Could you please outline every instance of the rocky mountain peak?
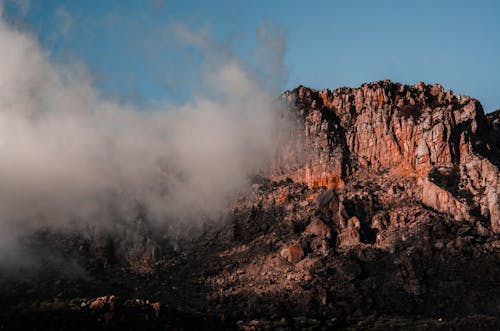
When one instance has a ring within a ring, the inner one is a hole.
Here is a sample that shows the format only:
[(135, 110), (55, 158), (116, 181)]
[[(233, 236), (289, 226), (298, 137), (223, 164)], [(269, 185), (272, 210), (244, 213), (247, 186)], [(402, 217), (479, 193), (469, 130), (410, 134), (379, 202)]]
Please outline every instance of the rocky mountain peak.
[[(441, 85), (420, 82), (414, 85), (405, 85), (385, 80), (364, 84), (357, 88), (342, 87), (332, 91), (327, 89), (320, 91), (301, 86), (283, 93), (281, 98), (291, 110), (288, 114), (297, 125), (290, 131), (279, 135), (283, 142), (270, 172), (276, 178), (288, 177), (295, 181), (306, 183), (309, 187), (322, 186), (343, 189), (346, 180), (361, 173), (378, 174), (388, 172), (414, 179), (420, 191), (422, 203), (437, 210), (449, 213), (458, 219), (483, 218), (489, 219), (494, 230), (500, 232), (499, 185), (499, 170), (500, 150), (498, 144), (498, 112), (486, 115), (479, 101), (467, 96), (455, 96), (451, 90), (446, 91)], [(453, 185), (444, 185), (450, 181), (454, 181)]]

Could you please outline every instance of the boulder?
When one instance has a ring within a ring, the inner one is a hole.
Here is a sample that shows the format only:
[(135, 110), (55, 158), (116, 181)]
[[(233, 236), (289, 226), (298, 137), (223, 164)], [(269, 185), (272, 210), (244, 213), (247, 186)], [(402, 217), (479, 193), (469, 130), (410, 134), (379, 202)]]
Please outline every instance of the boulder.
[(321, 238), (331, 239), (332, 237), (332, 231), (329, 226), (324, 223), (324, 222), (317, 218), (315, 218), (307, 227), (304, 233), (307, 235), (311, 236), (315, 236)]
[(345, 228), (337, 237), (337, 244), (341, 247), (348, 247), (357, 245), (361, 243), (359, 231), (357, 229), (353, 228)]
[(289, 262), (294, 264), (297, 263), (303, 259), (305, 255), (304, 251), (301, 245), (297, 243), (288, 246), (282, 249), (280, 253), (281, 257), (285, 259)]

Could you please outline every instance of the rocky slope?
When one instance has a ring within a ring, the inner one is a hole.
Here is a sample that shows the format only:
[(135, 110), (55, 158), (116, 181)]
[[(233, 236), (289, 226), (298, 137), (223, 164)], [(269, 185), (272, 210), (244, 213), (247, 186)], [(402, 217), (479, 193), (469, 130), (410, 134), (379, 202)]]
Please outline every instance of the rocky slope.
[(117, 328), (132, 324), (152, 328), (303, 329), (392, 329), (500, 329), (500, 204), (499, 199), (500, 111), (485, 115), (479, 101), (465, 96), (457, 96), (438, 85), (419, 84), (411, 86), (382, 81), (352, 88), (318, 91), (302, 86), (282, 94), (280, 99), (286, 106), (281, 117), (286, 124), (277, 133), (280, 144), (271, 165), (253, 178), (251, 188), (226, 210), (222, 221), (206, 228), (196, 237), (179, 238), (175, 246), (163, 237), (164, 229), (153, 227), (143, 218), (112, 232), (94, 231), (57, 234), (41, 231), (32, 241), (32, 248), (61, 252), (64, 265), (69, 260), (86, 270), (84, 279), (61, 274), (57, 266), (23, 279), (3, 279), (0, 320), (4, 327), (22, 327), (34, 316), (59, 316), (50, 328), (98, 326), (106, 328)]

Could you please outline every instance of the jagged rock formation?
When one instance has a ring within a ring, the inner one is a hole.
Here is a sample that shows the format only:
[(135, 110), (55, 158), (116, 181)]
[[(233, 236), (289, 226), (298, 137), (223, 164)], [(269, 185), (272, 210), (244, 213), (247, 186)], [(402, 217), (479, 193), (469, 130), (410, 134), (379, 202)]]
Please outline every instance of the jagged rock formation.
[[(318, 91), (301, 86), (280, 95), (287, 108), (282, 115), (284, 121), (293, 125), (283, 125), (277, 134), (280, 144), (271, 165), (253, 178), (251, 188), (240, 195), (228, 209), (221, 222), (203, 229), (198, 237), (192, 235), (180, 240), (175, 248), (165, 235), (169, 229), (155, 228), (142, 219), (122, 224), (110, 233), (100, 231), (68, 235), (43, 234), (36, 247), (52, 247), (77, 260), (87, 273), (82, 281), (69, 278), (49, 282), (38, 276), (12, 284), (0, 278), (3, 291), (0, 301), (0, 324), (12, 316), (21, 316), (5, 325), (24, 326), (24, 316), (33, 316), (32, 305), (20, 312), (18, 301), (64, 299), (77, 322), (63, 324), (88, 328), (88, 319), (95, 318), (104, 326), (126, 327), (125, 321), (155, 327), (266, 329), (339, 329), (350, 326), (355, 329), (468, 329), (487, 330), (500, 328), (500, 178), (500, 111), (485, 115), (478, 101), (469, 97), (455, 96), (438, 85), (419, 84), (410, 86), (381, 81), (352, 88)], [(54, 314), (64, 316), (59, 309)]]
[(293, 110), (289, 115), (297, 124), (292, 133), (281, 133), (280, 138), (285, 142), (278, 153), (271, 172), (273, 178), (291, 177), (294, 181), (305, 182), (309, 187), (323, 186), (341, 189), (347, 177), (366, 171), (376, 174), (386, 171), (417, 179), (417, 183), (422, 192), (422, 202), (428, 206), (440, 211), (449, 213), (458, 219), (488, 219), (494, 232), (500, 231), (500, 180), (498, 167), (500, 160), (498, 112), (485, 116), (479, 101), (465, 96), (454, 96), (452, 91), (445, 91), (439, 84), (429, 85), (422, 83), (411, 86), (381, 81), (374, 83), (364, 84), (358, 88), (341, 88), (334, 91), (327, 90), (317, 91), (302, 86), (282, 94), (282, 98)]

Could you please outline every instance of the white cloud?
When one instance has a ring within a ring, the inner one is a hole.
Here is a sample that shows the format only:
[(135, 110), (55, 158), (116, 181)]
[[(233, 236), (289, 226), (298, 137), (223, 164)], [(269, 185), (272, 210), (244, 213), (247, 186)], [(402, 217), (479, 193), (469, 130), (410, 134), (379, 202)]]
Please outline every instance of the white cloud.
[(279, 115), (278, 105), (271, 101), (275, 96), (262, 88), (239, 60), (224, 52), (224, 60), (214, 67), (208, 58), (217, 58), (216, 47), (209, 47), (210, 35), (192, 33), (187, 30), (181, 30), (186, 42), (195, 43), (209, 64), (200, 83), (211, 93), (197, 96), (190, 102), (180, 107), (139, 112), (116, 102), (102, 100), (85, 71), (77, 65), (62, 66), (51, 63), (35, 39), (28, 34), (14, 29), (0, 19), (0, 47), (3, 51), (0, 64), (0, 152), (2, 159), (0, 170), (0, 251), (6, 252), (14, 247), (12, 237), (42, 225), (65, 226), (75, 221), (82, 224), (102, 224), (110, 221), (112, 214), (126, 220), (135, 217), (138, 205), (144, 206), (152, 220), (159, 223), (194, 222), (202, 216), (216, 216), (232, 195), (245, 187), (249, 176), (265, 165), (274, 150), (274, 134)]

